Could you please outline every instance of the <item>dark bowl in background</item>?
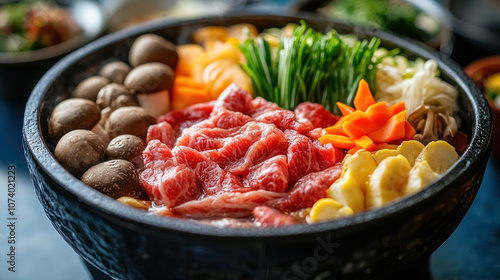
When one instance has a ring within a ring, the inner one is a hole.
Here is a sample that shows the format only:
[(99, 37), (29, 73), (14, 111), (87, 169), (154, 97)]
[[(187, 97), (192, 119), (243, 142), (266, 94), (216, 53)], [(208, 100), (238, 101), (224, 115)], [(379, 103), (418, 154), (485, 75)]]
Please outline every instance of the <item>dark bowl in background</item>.
[(122, 204), (90, 188), (66, 171), (54, 158), (51, 152), (53, 148), (47, 141), (47, 121), (53, 106), (69, 96), (70, 90), (86, 71), (96, 68), (112, 56), (126, 61), (128, 49), (135, 38), (144, 33), (156, 33), (178, 43), (187, 43), (193, 30), (206, 25), (229, 25), (245, 22), (254, 24), (259, 28), (280, 27), (290, 22), (298, 22), (299, 17), (261, 16), (220, 17), (176, 22), (157, 22), (108, 35), (79, 49), (56, 64), (37, 84), (26, 106), (23, 131), (23, 144), (30, 172), (37, 195), (47, 215), (56, 229), (78, 254), (95, 267), (116, 279), (304, 279), (318, 276), (330, 279), (400, 279), (415, 275), (427, 262), (430, 256), (451, 234), (467, 212), (480, 186), (489, 155), (491, 131), (491, 113), (487, 102), (469, 77), (450, 59), (417, 42), (404, 39), (381, 31), (310, 18), (304, 20), (319, 32), (335, 28), (341, 33), (355, 33), (361, 38), (376, 36), (382, 39), (383, 45), (388, 48), (399, 47), (406, 56), (438, 60), (442, 78), (457, 87), (464, 132), (471, 136), (470, 145), (458, 162), (437, 181), (419, 193), (379, 209), (358, 214), (352, 217), (329, 222), (310, 225), (305, 224), (279, 228), (216, 228), (180, 219), (150, 215)]
[(444, 7), (448, 14), (454, 33), (476, 49), (490, 55), (499, 54), (500, 46), (500, 2), (495, 0), (469, 1), (471, 0), (444, 0)]
[(29, 95), (40, 78), (59, 60), (65, 55), (87, 43), (97, 38), (106, 29), (106, 15), (101, 5), (94, 1), (86, 0), (81, 1), (69, 1), (63, 6), (69, 10), (76, 22), (81, 27), (82, 32), (69, 40), (56, 45), (36, 50), (16, 53), (0, 52), (0, 82), (2, 90), (0, 93), (0, 99), (16, 105), (25, 105)]

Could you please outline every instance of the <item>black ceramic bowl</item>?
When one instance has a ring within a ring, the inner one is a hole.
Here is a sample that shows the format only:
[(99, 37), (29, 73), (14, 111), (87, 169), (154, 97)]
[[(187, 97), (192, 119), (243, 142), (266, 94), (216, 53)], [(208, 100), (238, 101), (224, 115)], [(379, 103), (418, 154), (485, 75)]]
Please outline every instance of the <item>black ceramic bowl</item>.
[(60, 1), (61, 6), (65, 7), (71, 13), (72, 17), (81, 29), (81, 33), (70, 39), (59, 44), (36, 50), (16, 53), (0, 52), (0, 99), (15, 105), (24, 105), (26, 102), (31, 91), (42, 76), (60, 59), (65, 55), (74, 50), (95, 39), (102, 34), (106, 27), (106, 16), (103, 7), (95, 1), (87, 0), (81, 0), (79, 1)]
[(121, 204), (83, 184), (68, 172), (54, 159), (47, 141), (47, 120), (54, 105), (69, 95), (69, 91), (84, 72), (112, 57), (126, 60), (129, 47), (138, 35), (149, 32), (156, 33), (179, 43), (188, 43), (192, 30), (209, 25), (229, 25), (245, 22), (254, 24), (259, 28), (280, 27), (289, 22), (298, 22), (299, 18), (274, 16), (241, 16), (174, 22), (159, 22), (109, 35), (90, 44), (66, 57), (52, 68), (36, 86), (27, 104), (24, 121), (23, 138), (25, 153), (37, 195), (46, 213), (56, 229), (71, 246), (87, 261), (115, 279), (303, 279), (323, 276), (327, 279), (354, 279), (366, 277), (370, 279), (399, 279), (421, 269), (435, 250), (447, 239), (463, 218), (478, 191), (488, 159), (491, 133), (491, 113), (485, 98), (458, 66), (447, 58), (415, 42), (405, 40), (384, 32), (310, 18), (305, 20), (320, 32), (335, 28), (341, 33), (354, 33), (362, 38), (374, 36), (381, 38), (385, 47), (399, 47), (407, 57), (420, 57), (438, 60), (442, 78), (458, 88), (460, 95), (460, 113), (463, 120), (463, 130), (472, 137), (469, 147), (457, 163), (437, 181), (421, 192), (380, 209), (359, 214), (352, 217), (313, 225), (304, 224), (279, 228), (248, 229), (242, 228), (216, 228), (179, 219), (155, 216)]

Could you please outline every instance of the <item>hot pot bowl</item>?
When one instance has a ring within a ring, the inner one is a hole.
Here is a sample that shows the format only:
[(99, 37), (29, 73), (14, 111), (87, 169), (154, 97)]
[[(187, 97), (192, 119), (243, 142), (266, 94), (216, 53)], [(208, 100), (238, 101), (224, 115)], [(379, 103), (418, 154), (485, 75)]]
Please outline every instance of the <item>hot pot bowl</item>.
[(129, 48), (135, 38), (144, 33), (156, 33), (178, 43), (187, 43), (193, 30), (208, 25), (230, 25), (238, 23), (251, 23), (260, 28), (281, 27), (290, 22), (299, 22), (299, 17), (265, 16), (234, 16), (171, 22), (158, 22), (108, 35), (74, 52), (55, 65), (38, 83), (26, 106), (23, 131), (24, 151), (37, 195), (47, 215), (55, 228), (72, 248), (85, 260), (111, 277), (117, 279), (357, 279), (400, 279), (406, 275), (414, 275), (427, 263), (430, 256), (451, 234), (461, 221), (472, 203), (481, 183), (489, 155), (492, 124), (488, 103), (472, 82), (454, 62), (421, 44), (383, 32), (311, 18), (304, 19), (309, 25), (319, 31), (326, 31), (334, 28), (340, 33), (353, 33), (362, 38), (376, 36), (382, 39), (382, 46), (389, 48), (397, 47), (409, 58), (421, 57), (438, 61), (442, 78), (458, 88), (462, 130), (470, 136), (470, 144), (457, 163), (435, 182), (421, 192), (381, 208), (334, 221), (310, 225), (305, 224), (276, 228), (219, 228), (175, 218), (155, 216), (122, 204), (88, 187), (64, 169), (55, 159), (51, 152), (54, 147), (47, 141), (48, 119), (54, 106), (68, 96), (85, 71), (93, 71), (107, 59), (113, 57), (126, 61)]

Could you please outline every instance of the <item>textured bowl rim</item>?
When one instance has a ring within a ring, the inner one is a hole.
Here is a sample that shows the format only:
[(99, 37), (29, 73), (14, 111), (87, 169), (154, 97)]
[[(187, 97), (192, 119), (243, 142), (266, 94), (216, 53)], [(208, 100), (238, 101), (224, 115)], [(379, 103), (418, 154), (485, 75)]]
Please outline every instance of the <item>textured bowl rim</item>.
[(58, 163), (50, 152), (41, 134), (40, 118), (45, 96), (55, 80), (70, 66), (90, 53), (97, 51), (116, 42), (148, 32), (153, 32), (180, 25), (214, 24), (226, 20), (237, 20), (241, 22), (258, 19), (269, 20), (285, 20), (291, 22), (297, 21), (298, 17), (275, 15), (241, 15), (243, 16), (210, 17), (188, 20), (163, 21), (140, 25), (136, 27), (107, 35), (75, 51), (61, 60), (46, 73), (35, 87), (26, 105), (23, 129), (23, 138), (25, 142), (25, 153), (30, 152), (40, 168), (69, 194), (88, 207), (90, 211), (106, 219), (140, 231), (147, 230), (159, 233), (163, 231), (176, 231), (183, 234), (203, 235), (207, 237), (242, 238), (271, 238), (324, 233), (339, 235), (347, 234), (358, 229), (366, 228), (375, 223), (387, 222), (396, 219), (403, 212), (408, 213), (415, 210), (417, 205), (424, 206), (438, 194), (445, 191), (461, 178), (465, 172), (473, 172), (472, 168), (488, 153), (492, 129), (490, 109), (486, 100), (476, 87), (473, 81), (463, 72), (462, 68), (449, 58), (416, 41), (386, 32), (327, 20), (302, 17), (306, 22), (352, 29), (356, 33), (360, 32), (369, 36), (376, 36), (387, 42), (401, 47), (425, 59), (437, 60), (439, 69), (456, 82), (458, 88), (462, 88), (472, 105), (472, 135), (469, 146), (458, 162), (439, 179), (422, 191), (381, 208), (360, 213), (350, 217), (317, 224), (302, 224), (277, 228), (220, 228), (180, 219), (147, 214), (140, 210), (124, 205), (109, 197), (87, 186), (68, 172)]

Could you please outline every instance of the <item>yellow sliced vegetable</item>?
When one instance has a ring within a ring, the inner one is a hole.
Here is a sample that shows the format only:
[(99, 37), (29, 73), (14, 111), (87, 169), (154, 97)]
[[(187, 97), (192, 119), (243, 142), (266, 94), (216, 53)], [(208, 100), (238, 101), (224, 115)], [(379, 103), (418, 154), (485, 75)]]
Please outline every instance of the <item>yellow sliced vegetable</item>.
[(194, 61), (198, 60), (204, 55), (205, 51), (200, 45), (194, 44), (188, 44), (184, 45), (181, 45), (176, 48), (179, 58), (176, 68), (176, 75), (192, 76), (193, 62)]
[(333, 199), (329, 198), (324, 198), (317, 201), (313, 206), (310, 211), (309, 216), (310, 220), (314, 223), (323, 222), (333, 220), (338, 218), (350, 216), (354, 214), (353, 210), (349, 206), (344, 206), (338, 202)]
[(384, 150), (379, 150), (373, 154), (372, 155), (378, 166), (385, 158), (396, 156), (400, 154), (397, 150), (387, 149), (382, 149)]
[(409, 173), (408, 179), (406, 183), (402, 189), (402, 195), (409, 195), (417, 192), (421, 190), (426, 187), (437, 179), (440, 176), (432, 170), (427, 161), (420, 161), (415, 164)]
[(373, 158), (371, 153), (367, 151), (358, 151), (344, 163), (343, 168), (346, 168), (342, 171), (347, 172), (346, 170), (351, 170), (355, 171), (356, 179), (359, 184), (359, 186), (363, 193), (365, 193), (366, 187), (369, 177), (369, 175), (373, 173), (377, 167), (377, 164)]
[(202, 44), (206, 41), (209, 40), (216, 40), (225, 41), (229, 34), (229, 30), (225, 27), (213, 26), (208, 26), (206, 27), (200, 28), (195, 31), (192, 36), (192, 38), (195, 43)]
[(401, 190), (403, 185), (407, 181), (411, 167), (407, 159), (401, 155), (387, 158), (381, 162), (370, 177), (366, 190), (366, 199), (365, 201), (367, 209), (374, 207), (379, 207), (401, 196)]
[(398, 152), (405, 157), (406, 157), (409, 162), (411, 166), (414, 166), (415, 162), (416, 159), (421, 152), (425, 147), (421, 142), (415, 140), (411, 140), (409, 141), (405, 141), (401, 143), (397, 149)]
[(148, 210), (151, 205), (151, 201), (140, 200), (138, 199), (126, 196), (123, 196), (119, 198), (116, 200), (122, 203), (135, 208), (144, 210)]
[(440, 175), (447, 171), (458, 159), (459, 157), (453, 146), (445, 141), (440, 140), (438, 141), (430, 142), (421, 152), (417, 158), (415, 162), (427, 161), (429, 165), (433, 171)]
[(236, 24), (229, 27), (228, 28), (228, 36), (234, 38), (238, 39), (240, 41), (247, 39), (247, 33), (246, 33), (248, 30), (248, 34), (253, 38), (254, 38), (258, 35), (258, 31), (257, 29), (254, 25), (246, 23), (241, 23), (243, 24)]
[(364, 199), (364, 195), (361, 189), (359, 184), (356, 179), (356, 171), (348, 169), (344, 175), (339, 179), (332, 184), (327, 191), (327, 197), (331, 198), (343, 205), (348, 206), (356, 213), (365, 210)]

